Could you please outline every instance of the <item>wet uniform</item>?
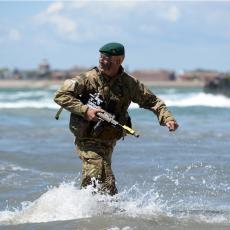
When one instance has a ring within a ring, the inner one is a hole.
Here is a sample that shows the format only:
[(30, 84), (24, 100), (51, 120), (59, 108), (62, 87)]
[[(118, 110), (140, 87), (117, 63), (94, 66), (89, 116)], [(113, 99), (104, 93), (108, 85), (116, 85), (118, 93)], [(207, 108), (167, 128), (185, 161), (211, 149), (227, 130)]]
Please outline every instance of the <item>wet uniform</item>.
[(114, 196), (117, 192), (114, 176), (111, 167), (111, 160), (113, 149), (116, 143), (116, 141), (125, 135), (122, 129), (116, 127), (112, 127), (110, 124), (104, 123), (100, 132), (95, 132), (94, 128), (97, 122), (93, 121), (88, 121), (83, 117), (88, 108), (86, 104), (90, 94), (98, 93), (103, 101), (101, 108), (114, 115), (116, 120), (122, 124), (131, 125), (130, 118), (127, 111), (131, 102), (137, 103), (142, 108), (151, 110), (157, 117), (161, 125), (163, 125), (170, 120), (174, 120), (172, 115), (162, 100), (155, 95), (136, 79), (125, 72), (122, 67), (117, 75), (108, 79), (102, 75), (96, 67), (88, 71), (79, 75), (72, 79), (66, 80), (59, 90), (56, 92), (54, 100), (58, 104), (67, 110), (71, 112), (69, 128), (76, 137), (75, 142), (77, 146), (77, 151), (83, 163), (82, 176), (82, 187), (86, 187), (88, 185), (96, 182), (92, 180), (97, 180), (100, 185), (100, 190)]

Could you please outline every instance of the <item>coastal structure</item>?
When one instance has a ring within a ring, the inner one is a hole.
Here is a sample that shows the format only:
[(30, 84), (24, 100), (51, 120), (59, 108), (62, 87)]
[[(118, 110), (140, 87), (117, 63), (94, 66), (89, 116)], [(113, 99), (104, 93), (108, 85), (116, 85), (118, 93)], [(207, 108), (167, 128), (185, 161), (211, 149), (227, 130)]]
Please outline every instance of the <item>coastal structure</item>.
[[(215, 88), (215, 85), (219, 85), (216, 82), (224, 76), (226, 75), (230, 75), (228, 72), (225, 73), (217, 71), (205, 70), (201, 69), (191, 70), (186, 71), (184, 70), (177, 72), (172, 70), (162, 69), (140, 69), (142, 70), (129, 71), (127, 70), (128, 73), (136, 78), (141, 81), (148, 82), (148, 83), (153, 82), (158, 85), (162, 83), (167, 82), (174, 85), (179, 84), (179, 85), (184, 84), (190, 85), (194, 84), (203, 86), (206, 82), (206, 86), (205, 90), (209, 90), (211, 88)], [(0, 68), (0, 79), (5, 80), (31, 80), (62, 81), (66, 79), (72, 78), (77, 75), (93, 67), (85, 67), (76, 65), (72, 68), (66, 69), (52, 69), (47, 59), (43, 59), (38, 65), (37, 68), (27, 70), (16, 68), (12, 69), (6, 68)], [(212, 89), (213, 92), (216, 91)]]
[(216, 77), (216, 78), (206, 82), (205, 87), (204, 85), (204, 90), (206, 93), (219, 94), (226, 95), (224, 96), (230, 97), (230, 76), (229, 74), (221, 77)]

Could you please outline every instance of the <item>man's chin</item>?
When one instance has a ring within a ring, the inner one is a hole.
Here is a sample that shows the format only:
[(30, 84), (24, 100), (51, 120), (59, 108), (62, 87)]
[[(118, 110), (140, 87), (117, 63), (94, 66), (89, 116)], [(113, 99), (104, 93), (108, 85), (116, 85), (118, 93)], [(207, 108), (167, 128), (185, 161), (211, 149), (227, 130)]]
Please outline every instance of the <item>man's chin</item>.
[(107, 74), (106, 75), (108, 74), (108, 70), (102, 67), (98, 67), (99, 71), (103, 74)]

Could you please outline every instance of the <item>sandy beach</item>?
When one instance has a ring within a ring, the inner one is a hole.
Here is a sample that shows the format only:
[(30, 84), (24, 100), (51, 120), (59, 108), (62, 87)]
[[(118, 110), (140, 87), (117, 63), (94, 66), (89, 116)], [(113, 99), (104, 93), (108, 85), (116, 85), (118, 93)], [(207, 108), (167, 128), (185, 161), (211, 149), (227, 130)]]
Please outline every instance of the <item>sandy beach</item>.
[[(0, 88), (44, 88), (49, 87), (55, 85), (61, 85), (63, 82), (63, 80), (0, 80)], [(200, 81), (158, 81), (146, 80), (142, 79), (141, 81), (146, 85), (150, 86), (163, 87), (173, 87), (184, 88), (199, 87), (203, 87), (204, 83)]]

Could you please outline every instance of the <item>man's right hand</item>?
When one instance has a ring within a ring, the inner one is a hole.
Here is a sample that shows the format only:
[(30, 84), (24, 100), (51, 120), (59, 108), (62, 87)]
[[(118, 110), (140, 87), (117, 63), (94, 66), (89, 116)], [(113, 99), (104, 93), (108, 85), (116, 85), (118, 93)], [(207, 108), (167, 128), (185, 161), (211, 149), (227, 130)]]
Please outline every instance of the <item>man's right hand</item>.
[(96, 114), (99, 112), (103, 112), (103, 110), (98, 108), (99, 109), (93, 108), (88, 108), (85, 114), (85, 119), (89, 121), (97, 121), (98, 119)]

